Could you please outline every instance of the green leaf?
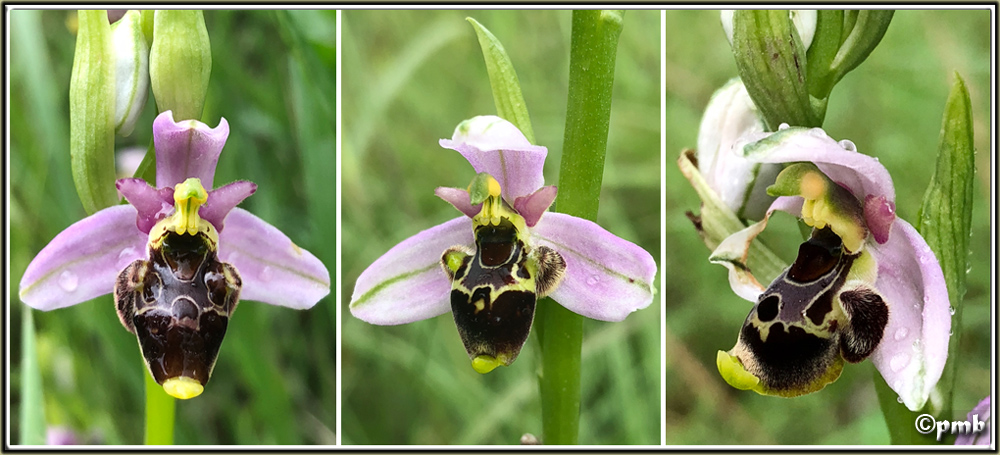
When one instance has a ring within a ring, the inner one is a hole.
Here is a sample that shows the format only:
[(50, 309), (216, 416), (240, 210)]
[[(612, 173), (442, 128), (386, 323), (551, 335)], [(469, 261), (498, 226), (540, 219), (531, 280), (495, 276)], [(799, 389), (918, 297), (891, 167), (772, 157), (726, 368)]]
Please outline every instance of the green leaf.
[(27, 445), (41, 445), (46, 443), (46, 427), (42, 389), (42, 383), (37, 351), (35, 330), (33, 320), (33, 309), (22, 307), (22, 332), (21, 387), (20, 443)]
[(118, 199), (114, 185), (115, 177), (114, 147), (115, 73), (110, 26), (105, 10), (79, 10), (78, 15), (79, 30), (77, 37), (70, 87), (70, 152), (73, 177), (79, 197), (87, 213), (91, 214), (117, 203)]
[(975, 171), (975, 157), (973, 137), (973, 123), (969, 93), (961, 77), (957, 74), (946, 104), (935, 172), (925, 193), (918, 217), (917, 229), (925, 239), (939, 261), (947, 285), (950, 303), (955, 312), (952, 321), (952, 336), (949, 346), (949, 354), (945, 369), (937, 388), (943, 398), (940, 411), (943, 417), (953, 416), (951, 405), (957, 365), (960, 360), (958, 349), (961, 343), (962, 325), (962, 302), (965, 292), (971, 230), (972, 202)]
[(794, 126), (816, 127), (822, 125), (822, 116), (814, 112), (806, 85), (807, 67), (806, 50), (797, 33), (787, 10), (742, 10), (734, 12), (733, 25), (733, 50), (739, 75), (770, 130), (775, 130), (782, 122)]
[(491, 32), (474, 19), (470, 17), (466, 19), (473, 27), (477, 35), (484, 57), (497, 109), (497, 115), (509, 121), (520, 129), (527, 139), (534, 144), (535, 140), (527, 107), (524, 101), (517, 76), (512, 64), (503, 46)]
[(969, 94), (958, 73), (946, 104), (935, 172), (927, 189), (918, 216), (917, 228), (935, 254), (941, 266), (948, 289), (950, 302), (956, 312), (952, 319), (953, 335), (949, 344), (949, 354), (944, 372), (936, 387), (941, 400), (932, 400), (919, 412), (910, 411), (896, 401), (897, 396), (879, 375), (875, 375), (875, 386), (893, 444), (937, 444), (933, 435), (922, 435), (914, 430), (915, 419), (921, 414), (930, 413), (940, 420), (959, 417), (951, 408), (951, 403), (961, 337), (961, 314), (968, 260), (974, 174), (973, 127)]

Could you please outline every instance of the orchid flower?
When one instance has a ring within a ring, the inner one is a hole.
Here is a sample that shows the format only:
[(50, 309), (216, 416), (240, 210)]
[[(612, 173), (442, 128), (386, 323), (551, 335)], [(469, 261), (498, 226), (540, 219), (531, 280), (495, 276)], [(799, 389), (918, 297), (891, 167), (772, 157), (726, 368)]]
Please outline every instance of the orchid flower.
[(46, 311), (70, 306), (113, 292), (121, 323), (137, 337), (150, 374), (172, 397), (189, 398), (199, 395), (210, 377), (229, 320), (240, 298), (299, 309), (310, 308), (329, 293), (329, 271), (314, 255), (296, 245), (279, 230), (236, 205), (256, 191), (255, 183), (240, 180), (211, 190), (217, 161), (230, 131), (224, 118), (215, 129), (193, 119), (176, 123), (171, 111), (164, 111), (153, 122), (157, 175), (156, 188), (140, 179), (119, 179), (115, 186), (130, 204), (107, 207), (61, 231), (30, 263), (20, 283), (20, 299), (30, 307)]
[[(734, 387), (768, 395), (795, 396), (819, 390), (839, 377), (844, 361), (855, 363), (871, 357), (877, 369), (910, 410), (923, 408), (944, 369), (951, 323), (947, 291), (942, 271), (931, 249), (912, 226), (895, 215), (895, 193), (890, 175), (877, 159), (859, 153), (851, 141), (834, 141), (822, 129), (790, 128), (783, 124), (778, 132), (751, 134), (733, 146), (744, 158), (761, 163), (793, 163), (779, 174), (767, 193), (777, 197), (762, 220), (724, 239), (709, 259), (728, 268), (730, 284), (736, 294), (755, 303), (740, 332), (736, 346), (728, 352), (720, 351), (716, 363), (724, 379)], [(751, 242), (766, 226), (771, 215), (778, 210), (794, 215), (813, 228), (811, 238), (801, 245), (796, 261), (766, 288), (756, 280), (746, 263)]]
[(369, 266), (357, 279), (349, 308), (354, 316), (372, 324), (387, 325), (403, 324), (437, 316), (451, 310), (475, 370), (483, 374), (499, 366), (513, 363), (527, 337), (533, 318), (536, 298), (548, 295), (573, 312), (602, 321), (621, 321), (632, 312), (651, 304), (656, 266), (650, 254), (638, 246), (613, 235), (591, 221), (559, 213), (546, 213), (556, 196), (556, 186), (544, 186), (542, 171), (547, 148), (531, 144), (513, 124), (496, 116), (479, 116), (459, 124), (450, 140), (441, 139), (440, 146), (460, 152), (478, 174), (468, 189), (438, 188), (434, 193), (461, 211), (464, 215), (405, 239)]

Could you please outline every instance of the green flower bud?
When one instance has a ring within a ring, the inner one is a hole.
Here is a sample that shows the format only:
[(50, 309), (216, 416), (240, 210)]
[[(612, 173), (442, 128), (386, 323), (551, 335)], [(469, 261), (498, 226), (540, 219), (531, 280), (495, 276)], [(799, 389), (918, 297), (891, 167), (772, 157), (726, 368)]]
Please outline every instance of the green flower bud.
[(811, 98), (807, 89), (806, 47), (787, 10), (741, 10), (733, 13), (733, 50), (739, 75), (770, 130), (775, 130), (779, 124), (786, 123), (796, 126), (821, 126), (825, 103)]
[(149, 48), (142, 30), (140, 11), (131, 10), (111, 26), (113, 47), (115, 62), (115, 124), (116, 132), (124, 137), (130, 135), (148, 97), (149, 87), (149, 72), (148, 68)]
[(172, 110), (176, 119), (201, 119), (210, 76), (212, 63), (210, 42), (202, 11), (165, 10), (154, 13), (153, 40), (150, 55), (150, 75), (152, 88), (159, 112)]
[(854, 10), (837, 10), (799, 11), (722, 11), (723, 27), (733, 48), (739, 73), (754, 101), (760, 108), (771, 131), (781, 123), (803, 126), (820, 126), (824, 117), (829, 96), (834, 86), (846, 74), (866, 59), (883, 37), (893, 14), (891, 10), (860, 11)]
[[(808, 50), (811, 44), (816, 31), (818, 15), (816, 10), (791, 10), (788, 15), (792, 21), (799, 36), (806, 50)], [(721, 19), (724, 31), (730, 44), (733, 45), (733, 22), (734, 10), (721, 10)]]
[(112, 41), (112, 32), (105, 10), (80, 10), (78, 14), (78, 32), (70, 85), (70, 150), (72, 171), (77, 192), (86, 211), (91, 214), (117, 203), (118, 199), (115, 188), (114, 136), (115, 130), (115, 62)]

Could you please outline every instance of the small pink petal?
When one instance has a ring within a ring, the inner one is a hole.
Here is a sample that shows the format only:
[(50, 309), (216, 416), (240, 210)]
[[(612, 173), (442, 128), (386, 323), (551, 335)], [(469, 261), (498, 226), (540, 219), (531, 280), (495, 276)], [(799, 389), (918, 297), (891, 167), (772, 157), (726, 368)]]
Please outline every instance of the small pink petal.
[(873, 362), (891, 388), (898, 394), (909, 409), (915, 411), (923, 407), (935, 385), (940, 378), (947, 358), (951, 318), (947, 288), (938, 261), (924, 240), (910, 224), (897, 218), (892, 229), (892, 234), (885, 244), (868, 243), (868, 248), (878, 265), (878, 276), (875, 286), (889, 306), (889, 318), (882, 341), (872, 355)]
[(233, 265), (240, 274), (242, 281), (241, 299), (251, 300), (298, 309), (309, 309), (330, 292), (330, 279), (328, 270), (321, 261), (308, 251), (297, 246), (283, 233), (278, 229), (243, 209), (234, 208), (226, 218), (227, 228), (219, 233), (219, 259)]
[(174, 209), (173, 188), (163, 188), (157, 189), (152, 187), (142, 179), (132, 178), (116, 180), (116, 187), (119, 193), (137, 210), (136, 227), (146, 235), (157, 222), (172, 213)]
[(222, 233), (226, 217), (237, 205), (256, 191), (257, 185), (248, 181), (236, 181), (214, 190), (210, 191), (206, 202), (199, 210), (199, 215), (214, 225), (218, 232)]
[(535, 243), (551, 247), (561, 255), (566, 263), (565, 275), (561, 283), (549, 296), (568, 309), (589, 318), (605, 321), (621, 321), (632, 312), (650, 305), (653, 300), (653, 281), (656, 274), (657, 266), (651, 255), (639, 246), (618, 237), (591, 221), (559, 213), (547, 213), (532, 230), (532, 238)]
[(879, 244), (883, 244), (888, 241), (892, 225), (896, 217), (895, 212), (895, 204), (882, 196), (867, 195), (864, 200), (864, 213), (867, 226), (874, 238)]
[(528, 227), (535, 226), (547, 209), (551, 206), (557, 195), (557, 186), (546, 186), (539, 189), (530, 195), (517, 198), (514, 202), (513, 207), (525, 220)]
[(468, 217), (462, 216), (423, 231), (399, 243), (369, 266), (358, 278), (351, 298), (350, 311), (356, 317), (366, 322), (381, 325), (398, 325), (425, 319), (449, 312), (451, 284), (441, 265), (441, 258), (445, 250), (456, 245), (474, 246), (472, 224)]
[(199, 178), (206, 189), (211, 189), (219, 156), (224, 146), (229, 133), (229, 125), (224, 117), (216, 128), (211, 128), (197, 120), (183, 120), (179, 122), (174, 121), (172, 111), (165, 111), (156, 117), (153, 124), (153, 133), (156, 152), (157, 180), (156, 186), (160, 188), (171, 188), (189, 178)]
[(137, 210), (129, 205), (116, 205), (102, 210), (73, 224), (60, 233), (38, 253), (24, 272), (19, 287), (21, 300), (33, 308), (46, 311), (74, 305), (112, 292), (118, 273), (135, 260), (146, 257), (147, 235), (137, 229), (136, 224)]
[(543, 170), (547, 149), (541, 146), (531, 145), (524, 136), (512, 123), (495, 116), (480, 116), (465, 121), (457, 127), (451, 140), (442, 139), (438, 142), (442, 147), (458, 151), (468, 160), (477, 173), (484, 172), (488, 173), (500, 183), (503, 198), (508, 201), (530, 194), (542, 186), (544, 182)]
[(435, 195), (448, 202), (471, 219), (481, 211), (482, 203), (474, 206), (470, 204), (470, 197), (467, 191), (459, 188), (439, 187), (435, 189)]

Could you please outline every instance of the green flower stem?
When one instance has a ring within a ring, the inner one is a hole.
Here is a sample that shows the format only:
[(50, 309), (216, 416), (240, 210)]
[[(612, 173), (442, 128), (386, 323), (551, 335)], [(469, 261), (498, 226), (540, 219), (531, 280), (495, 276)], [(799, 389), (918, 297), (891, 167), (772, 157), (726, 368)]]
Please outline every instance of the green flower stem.
[(145, 445), (173, 445), (174, 435), (175, 408), (176, 400), (167, 394), (159, 384), (153, 379), (144, 366), (142, 372), (145, 379), (146, 397), (146, 416)]
[[(155, 185), (156, 177), (155, 154), (155, 145), (153, 140), (151, 137), (147, 151), (132, 177), (142, 179)], [(123, 201), (124, 203), (128, 201)]]
[[(563, 158), (560, 165), (559, 193), (555, 203), (560, 212), (592, 220), (596, 219), (598, 208), (610, 118), (613, 81), (617, 46), (623, 23), (624, 11), (573, 11), (570, 74)], [(580, 406), (580, 373), (582, 337), (582, 317), (546, 299), (537, 308), (536, 325), (542, 347), (542, 373), (540, 378), (543, 418), (543, 444), (574, 444), (578, 442)]]

